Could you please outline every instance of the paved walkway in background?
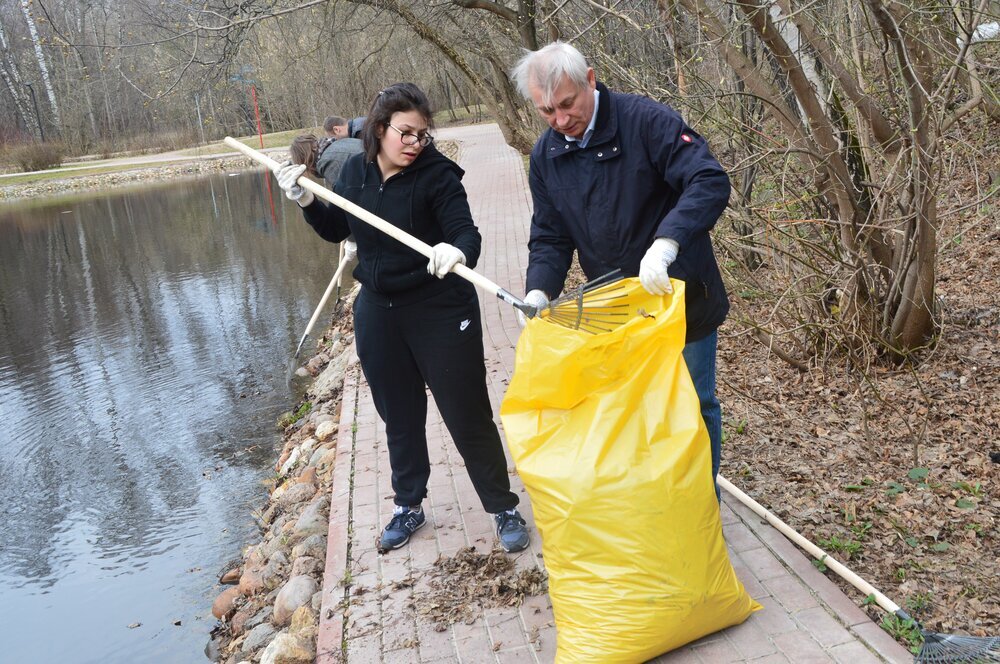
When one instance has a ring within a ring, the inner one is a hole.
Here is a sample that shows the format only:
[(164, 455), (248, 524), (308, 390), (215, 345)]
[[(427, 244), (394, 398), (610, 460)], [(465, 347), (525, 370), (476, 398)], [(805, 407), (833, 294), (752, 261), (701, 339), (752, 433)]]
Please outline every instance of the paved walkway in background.
[[(379, 556), (374, 541), (394, 508), (383, 428), (356, 362), (345, 380), (335, 472), (317, 660), (321, 664), (342, 663), (344, 653), (349, 663), (451, 663), (544, 664), (554, 662), (557, 635), (548, 596), (531, 597), (519, 608), (484, 610), (472, 624), (457, 624), (441, 633), (412, 609), (413, 599), (425, 590), (421, 570), (429, 569), (440, 555), (450, 556), (467, 545), (487, 554), (494, 541), (491, 518), (484, 513), (462, 463), (431, 400), (427, 427), (432, 464), (428, 499), (424, 504), (430, 524), (416, 533), (407, 547)], [(653, 662), (836, 662), (859, 664), (874, 662), (909, 662), (913, 659), (775, 530), (733, 500), (726, 499), (721, 510), (731, 561), (748, 592), (765, 607), (743, 623), (658, 658)], [(521, 156), (505, 144), (497, 125), (480, 125), (440, 131), (440, 138), (458, 140), (473, 215), (483, 235), (483, 254), (477, 269), (513, 293), (522, 293), (531, 202)], [(511, 376), (519, 328), (512, 307), (481, 293), (488, 376), (495, 417), (499, 425), (499, 404)], [(521, 509), (531, 529), (532, 547), (512, 557), (518, 569), (541, 565), (541, 544), (527, 495), (511, 464), (512, 486), (522, 497)]]

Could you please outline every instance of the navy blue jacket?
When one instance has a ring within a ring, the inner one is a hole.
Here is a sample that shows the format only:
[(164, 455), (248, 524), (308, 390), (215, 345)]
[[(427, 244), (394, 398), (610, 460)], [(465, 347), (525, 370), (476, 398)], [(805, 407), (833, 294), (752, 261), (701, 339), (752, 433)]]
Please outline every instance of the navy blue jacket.
[(348, 121), (348, 138), (361, 138), (362, 131), (366, 120), (366, 116), (359, 116)]
[[(462, 251), (470, 268), (475, 268), (481, 249), (481, 236), (473, 221), (466, 192), (461, 182), (464, 171), (430, 144), (424, 148), (412, 164), (383, 182), (377, 163), (366, 161), (364, 153), (348, 158), (333, 189), (336, 193), (432, 246), (446, 241)], [(387, 306), (412, 303), (452, 288), (475, 291), (471, 284), (452, 273), (441, 279), (427, 273), (428, 258), (379, 230), (336, 207), (317, 200), (303, 209), (305, 219), (321, 237), (331, 242), (339, 242), (352, 235), (358, 247), (358, 264), (353, 273), (355, 279), (364, 286), (369, 300)]]
[(699, 340), (719, 328), (730, 307), (709, 235), (728, 202), (731, 187), (727, 174), (709, 150), (704, 139), (685, 124), (677, 112), (646, 97), (614, 93), (599, 83), (599, 103), (595, 131), (585, 149), (550, 128), (540, 136), (530, 158), (529, 182), (534, 206), (530, 232), (526, 290), (541, 289), (552, 298), (562, 290), (575, 248), (587, 279), (593, 279), (618, 268), (628, 275), (637, 275), (641, 259), (656, 237), (667, 237), (679, 242), (679, 256), (669, 269), (669, 275), (686, 281), (687, 341)]

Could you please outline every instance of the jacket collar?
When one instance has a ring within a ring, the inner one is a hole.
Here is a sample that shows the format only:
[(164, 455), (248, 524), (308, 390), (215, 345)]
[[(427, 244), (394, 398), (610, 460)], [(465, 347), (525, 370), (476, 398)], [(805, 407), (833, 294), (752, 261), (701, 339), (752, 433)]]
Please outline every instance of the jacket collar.
[[(586, 149), (606, 143), (613, 139), (617, 133), (617, 110), (614, 106), (614, 100), (608, 88), (602, 83), (598, 81), (597, 88), (599, 93), (598, 112), (594, 132)], [(567, 141), (564, 135), (549, 127), (545, 135), (545, 153), (547, 157), (552, 158), (581, 149), (576, 142)]]

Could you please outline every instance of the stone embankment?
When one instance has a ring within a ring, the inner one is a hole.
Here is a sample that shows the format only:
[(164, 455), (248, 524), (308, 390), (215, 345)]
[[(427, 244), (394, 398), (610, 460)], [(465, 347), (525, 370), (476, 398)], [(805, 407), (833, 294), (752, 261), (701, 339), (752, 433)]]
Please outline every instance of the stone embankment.
[(206, 651), (211, 658), (227, 664), (258, 662), (265, 664), (310, 664), (314, 661), (326, 551), (331, 489), (343, 380), (353, 353), (352, 294), (337, 304), (334, 324), (320, 342), (320, 351), (299, 372), (314, 378), (304, 397), (312, 405), (307, 414), (295, 419), (304, 407), (284, 417), (283, 449), (277, 461), (270, 496), (262, 512), (257, 516), (263, 537), (261, 541), (247, 547), (236, 565), (221, 575), (220, 583), (229, 586), (217, 596), (211, 611), (220, 622)]
[[(255, 163), (243, 156), (227, 156), (229, 157), (194, 158), (190, 161), (135, 168), (108, 173), (81, 175), (74, 175), (70, 171), (63, 177), (22, 184), (4, 184), (0, 180), (0, 201), (6, 202), (106, 190), (141, 183), (159, 182), (166, 183), (185, 177), (197, 177), (220, 172), (235, 172), (259, 167)], [(269, 153), (272, 157), (280, 161), (288, 157), (286, 153)]]

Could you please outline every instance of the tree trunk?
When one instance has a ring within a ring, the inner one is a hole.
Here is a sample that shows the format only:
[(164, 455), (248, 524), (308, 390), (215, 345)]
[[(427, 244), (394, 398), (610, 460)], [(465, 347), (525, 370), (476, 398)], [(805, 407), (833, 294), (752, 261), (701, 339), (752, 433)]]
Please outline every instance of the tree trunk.
[(2, 23), (0, 23), (0, 53), (2, 57), (0, 61), (0, 75), (14, 103), (16, 111), (24, 126), (31, 134), (35, 140), (41, 140), (40, 121), (29, 106), (30, 101), (23, 92), (23, 87), (18, 69), (10, 51)]
[(20, 5), (28, 26), (29, 32), (40, 71), (42, 80), (51, 108), (53, 124), (58, 134), (61, 132), (61, 119), (55, 93), (50, 78), (47, 64), (42, 50), (40, 37), (29, 6), (31, 0), (21, 0)]

